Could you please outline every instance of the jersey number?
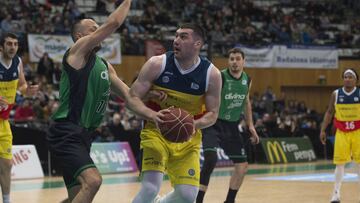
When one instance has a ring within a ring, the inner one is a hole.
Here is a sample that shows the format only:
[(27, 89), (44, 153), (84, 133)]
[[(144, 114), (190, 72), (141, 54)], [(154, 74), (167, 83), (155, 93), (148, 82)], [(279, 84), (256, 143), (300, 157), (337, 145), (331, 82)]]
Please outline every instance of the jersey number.
[(355, 124), (352, 120), (351, 122), (345, 122), (346, 128), (345, 126), (346, 130), (351, 130), (355, 129)]
[(107, 102), (103, 100), (99, 101), (97, 105), (95, 106), (97, 106), (96, 109), (96, 113), (100, 113), (103, 114), (105, 112), (106, 108), (106, 106)]

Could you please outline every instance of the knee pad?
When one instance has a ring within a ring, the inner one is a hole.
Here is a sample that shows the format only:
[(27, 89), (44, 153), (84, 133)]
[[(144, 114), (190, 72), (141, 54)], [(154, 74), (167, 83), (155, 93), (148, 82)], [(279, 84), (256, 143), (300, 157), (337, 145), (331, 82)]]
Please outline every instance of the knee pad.
[(201, 170), (200, 179), (200, 184), (207, 186), (209, 183), (210, 177), (212, 172), (216, 165), (217, 161), (217, 155), (216, 151), (205, 151), (204, 154), (204, 160), (203, 165)]

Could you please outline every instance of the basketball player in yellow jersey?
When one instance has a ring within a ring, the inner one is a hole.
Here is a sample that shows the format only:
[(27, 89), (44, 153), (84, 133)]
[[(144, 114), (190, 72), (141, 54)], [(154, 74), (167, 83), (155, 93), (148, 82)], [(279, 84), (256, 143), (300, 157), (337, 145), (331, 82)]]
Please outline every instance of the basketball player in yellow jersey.
[[(215, 123), (218, 113), (220, 100), (221, 80), (221, 76), (219, 70), (209, 61), (205, 58), (198, 55), (204, 42), (204, 31), (198, 25), (192, 24), (184, 24), (176, 31), (176, 35), (173, 44), (173, 51), (162, 55), (153, 57), (146, 62), (142, 68), (137, 79), (133, 84), (130, 90), (130, 94), (134, 99), (139, 100), (145, 96), (150, 90), (162, 91), (167, 94), (167, 98), (163, 101), (151, 99), (147, 105), (151, 109), (162, 112), (172, 106), (184, 109), (195, 116), (195, 133), (190, 141), (183, 143), (172, 143), (164, 139), (157, 128), (155, 123), (147, 122), (141, 134), (142, 166), (141, 164), (142, 174), (141, 188), (132, 203), (149, 203), (153, 202), (170, 203), (194, 203), (198, 192), (200, 171), (200, 156), (201, 134), (200, 129), (210, 126)], [(170, 180), (174, 190), (161, 198), (158, 195), (165, 171), (169, 176)], [(204, 104), (206, 109), (201, 108)]]
[[(335, 184), (333, 193), (330, 203), (340, 203), (340, 190), (342, 181), (344, 174), (344, 168), (345, 164), (352, 161), (352, 160), (356, 162), (358, 166), (358, 177), (360, 177), (360, 90), (356, 85), (358, 79), (358, 75), (354, 69), (346, 69), (343, 73), (342, 77), (343, 77), (344, 86), (334, 91), (331, 96), (328, 108), (325, 114), (321, 128), (320, 137), (322, 143), (326, 144), (326, 135), (325, 130), (330, 123), (333, 116), (334, 116), (334, 125), (336, 128), (334, 155), (334, 164), (336, 164), (335, 175)], [(359, 179), (359, 188), (360, 186), (360, 178)]]
[(5, 33), (0, 40), (0, 49), (1, 47), (0, 56), (0, 182), (2, 193), (3, 203), (9, 203), (10, 199), (11, 166), (12, 152), (12, 134), (8, 120), (11, 109), (14, 104), (17, 89), (24, 93), (34, 94), (38, 87), (36, 86), (28, 86), (25, 79), (23, 71), (23, 66), (20, 58), (16, 54), (18, 50), (18, 40), (16, 35), (11, 33)]

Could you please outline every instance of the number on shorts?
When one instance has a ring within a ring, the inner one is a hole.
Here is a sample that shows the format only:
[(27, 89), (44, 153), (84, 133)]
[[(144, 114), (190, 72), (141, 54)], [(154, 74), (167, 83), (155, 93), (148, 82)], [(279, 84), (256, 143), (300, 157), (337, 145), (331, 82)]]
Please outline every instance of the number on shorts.
[(351, 130), (355, 129), (355, 125), (354, 121), (349, 121), (351, 122), (345, 122), (346, 128), (346, 130)]

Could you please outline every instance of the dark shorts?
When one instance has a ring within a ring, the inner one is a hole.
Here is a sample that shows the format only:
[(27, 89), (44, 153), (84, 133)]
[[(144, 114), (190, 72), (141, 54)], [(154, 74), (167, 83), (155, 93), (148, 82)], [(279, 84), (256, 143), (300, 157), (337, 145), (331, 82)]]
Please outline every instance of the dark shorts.
[(51, 154), (55, 157), (57, 161), (61, 166), (63, 175), (64, 181), (68, 189), (76, 185), (79, 185), (77, 178), (81, 172), (88, 168), (96, 167), (93, 161), (90, 156), (90, 150), (92, 139), (92, 131), (89, 131), (82, 127), (71, 122), (67, 121), (62, 121), (58, 122), (53, 122), (50, 126), (47, 133), (47, 139), (49, 143)]
[(202, 142), (204, 152), (209, 151), (215, 151), (217, 147), (221, 147), (229, 158), (235, 163), (240, 163), (247, 162), (247, 157), (244, 144), (243, 138), (238, 128), (238, 122), (231, 122), (218, 119), (214, 125), (210, 127), (206, 128), (202, 130), (203, 135)]

